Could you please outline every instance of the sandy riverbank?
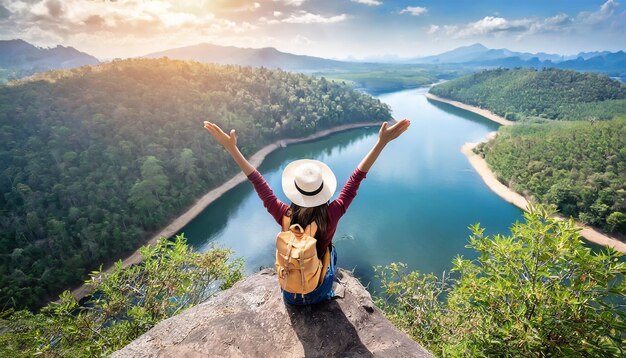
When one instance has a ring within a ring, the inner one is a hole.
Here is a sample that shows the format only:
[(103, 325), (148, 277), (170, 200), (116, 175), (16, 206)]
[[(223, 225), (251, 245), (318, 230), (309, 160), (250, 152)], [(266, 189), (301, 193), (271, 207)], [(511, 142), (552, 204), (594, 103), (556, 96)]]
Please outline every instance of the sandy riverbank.
[[(208, 192), (197, 201), (184, 213), (175, 219), (150, 239), (143, 244), (146, 245), (153, 245), (162, 237), (171, 237), (181, 230), (187, 224), (201, 213), (206, 207), (219, 198), (225, 193), (239, 184), (247, 180), (246, 176), (241, 171), (239, 173), (218, 187)], [(279, 148), (287, 145), (315, 140), (336, 133), (348, 130), (353, 129), (371, 126), (379, 126), (381, 122), (367, 122), (363, 123), (351, 123), (320, 131), (303, 138), (296, 138), (279, 140), (266, 146), (258, 151), (247, 160), (255, 167), (259, 166), (268, 154)], [(122, 266), (125, 267), (141, 262), (141, 255), (137, 249), (135, 252), (122, 261)], [(80, 299), (90, 293), (90, 287), (84, 284), (71, 291), (75, 298)], [(113, 268), (113, 264), (102, 271), (105, 273), (110, 272)], [(209, 140), (209, 136), (207, 132), (207, 140)]]
[[(466, 156), (473, 167), (478, 173), (489, 188), (506, 201), (526, 211), (529, 203), (525, 197), (499, 182), (495, 174), (491, 170), (485, 160), (472, 151), (479, 143), (467, 143), (462, 146), (461, 150)], [(581, 228), (581, 236), (591, 242), (601, 245), (612, 247), (616, 250), (626, 254), (626, 244), (616, 239), (606, 235), (595, 229), (577, 222), (577, 226)], [(428, 93), (424, 95), (429, 99), (449, 104), (458, 108), (472, 112), (505, 126), (516, 124), (515, 123), (484, 109), (479, 108), (456, 101), (447, 99)], [(491, 140), (497, 135), (497, 132), (490, 132), (484, 142)], [(560, 219), (564, 219), (562, 216), (556, 216)]]
[[(472, 151), (480, 143), (467, 143), (462, 146), (461, 150), (467, 157), (470, 163), (490, 189), (506, 201), (526, 211), (529, 204), (526, 198), (500, 182), (497, 178), (494, 172), (492, 172), (487, 163), (482, 157)], [(577, 222), (577, 226), (581, 228), (580, 236), (591, 242), (613, 248), (618, 251), (626, 254), (626, 244), (616, 239), (610, 237), (602, 233), (595, 229)], [(496, 132), (491, 132), (485, 141), (491, 140), (496, 134)], [(559, 220), (564, 218), (558, 216)]]
[(486, 118), (502, 125), (511, 125), (515, 122), (506, 119), (491, 112), (487, 110), (483, 109), (456, 101), (447, 99), (434, 95), (430, 93), (426, 93), (425, 96), (429, 99), (440, 102), (449, 104), (456, 107), (475, 113)]

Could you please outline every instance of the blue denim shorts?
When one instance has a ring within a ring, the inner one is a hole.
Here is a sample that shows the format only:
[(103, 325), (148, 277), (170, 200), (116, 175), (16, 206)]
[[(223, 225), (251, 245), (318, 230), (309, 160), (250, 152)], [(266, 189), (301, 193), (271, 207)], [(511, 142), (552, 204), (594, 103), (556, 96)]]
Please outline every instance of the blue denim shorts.
[(308, 305), (331, 300), (334, 296), (334, 292), (332, 291), (332, 287), (335, 275), (335, 269), (337, 258), (336, 248), (332, 246), (330, 251), (331, 255), (330, 262), (322, 284), (313, 291), (307, 294), (295, 294), (282, 290), (285, 302), (294, 305)]

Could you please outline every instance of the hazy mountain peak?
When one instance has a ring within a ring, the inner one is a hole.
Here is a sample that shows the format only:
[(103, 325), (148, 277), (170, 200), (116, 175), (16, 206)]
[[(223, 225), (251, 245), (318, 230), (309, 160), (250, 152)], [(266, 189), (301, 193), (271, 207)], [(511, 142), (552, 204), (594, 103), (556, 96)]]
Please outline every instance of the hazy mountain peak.
[(342, 65), (348, 66), (348, 64), (338, 61), (315, 57), (310, 56), (298, 55), (282, 52), (273, 47), (255, 48), (242, 48), (230, 46), (226, 47), (217, 45), (202, 43), (204, 44), (195, 45), (167, 50), (146, 55), (143, 57), (150, 58), (168, 57), (172, 59), (189, 60), (222, 64), (233, 64), (245, 66), (276, 68), (281, 68), (287, 70), (298, 70), (302, 71), (313, 70), (317, 70), (327, 68), (335, 68)]
[(480, 43), (474, 43), (474, 44), (466, 46), (462, 46), (457, 49), (459, 49), (464, 48), (480, 50), (488, 50), (488, 48)]
[(100, 63), (98, 59), (90, 55), (80, 51), (72, 47), (59, 45), (49, 48), (40, 48), (20, 39), (4, 40), (0, 41), (0, 68), (9, 70), (12, 72), (9, 78), (17, 78), (52, 69), (68, 68)]
[(462, 46), (446, 52), (436, 55), (413, 59), (406, 62), (412, 63), (435, 64), (465, 64), (474, 66), (491, 67), (532, 67), (536, 68), (551, 67), (567, 68), (571, 69), (604, 71), (611, 73), (619, 73), (624, 69), (623, 51), (613, 53), (606, 51), (581, 52), (575, 56), (567, 56), (542, 52), (534, 53), (512, 51), (505, 48), (495, 49), (490, 49), (479, 43), (466, 46)]

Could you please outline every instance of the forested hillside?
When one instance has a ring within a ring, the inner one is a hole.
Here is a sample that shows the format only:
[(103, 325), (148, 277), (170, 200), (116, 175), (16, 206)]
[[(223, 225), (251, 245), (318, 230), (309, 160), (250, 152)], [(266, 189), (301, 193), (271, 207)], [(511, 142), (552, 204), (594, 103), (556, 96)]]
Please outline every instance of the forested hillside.
[(539, 201), (556, 205), (561, 213), (611, 232), (620, 232), (626, 235), (626, 116), (608, 121), (537, 124), (523, 124), (501, 128), (496, 138), (478, 147), (478, 151), (483, 153), (488, 163), (501, 179), (517, 192), (533, 197)]
[(547, 69), (540, 71), (532, 69), (497, 69), (483, 71), (432, 87), (430, 93), (489, 110), (510, 120), (544, 119), (559, 120), (582, 120), (609, 119), (621, 114), (626, 114), (626, 84), (611, 79), (603, 74), (583, 73), (567, 70)]
[(282, 71), (163, 60), (118, 60), (108, 64), (70, 70), (50, 72), (0, 88), (0, 307), (35, 307), (69, 286), (80, 282), (89, 270), (137, 247), (146, 237), (185, 209), (201, 194), (217, 186), (235, 173), (236, 169), (222, 149), (211, 140), (201, 124), (207, 118), (225, 127), (238, 129), (240, 148), (247, 156), (278, 138), (303, 136), (321, 129), (348, 122), (390, 119), (388, 106), (343, 84)]

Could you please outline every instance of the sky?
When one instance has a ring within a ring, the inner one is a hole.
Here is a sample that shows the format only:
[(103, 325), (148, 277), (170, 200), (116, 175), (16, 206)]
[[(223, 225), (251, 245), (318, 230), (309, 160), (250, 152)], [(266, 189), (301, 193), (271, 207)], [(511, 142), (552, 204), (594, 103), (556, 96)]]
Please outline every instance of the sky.
[(606, 50), (614, 51), (626, 49), (626, 6), (615, 0), (528, 0), (524, 1), (488, 0), (440, 0), (436, 1), (416, 0), (65, 0), (0, 0), (0, 39), (22, 39), (41, 47), (71, 46), (102, 59), (133, 57), (173, 48), (203, 43), (252, 48), (273, 47), (285, 52), (340, 59), (412, 58), (440, 53), (460, 46), (480, 43), (491, 48), (506, 48), (516, 51), (574, 54), (583, 51)]

